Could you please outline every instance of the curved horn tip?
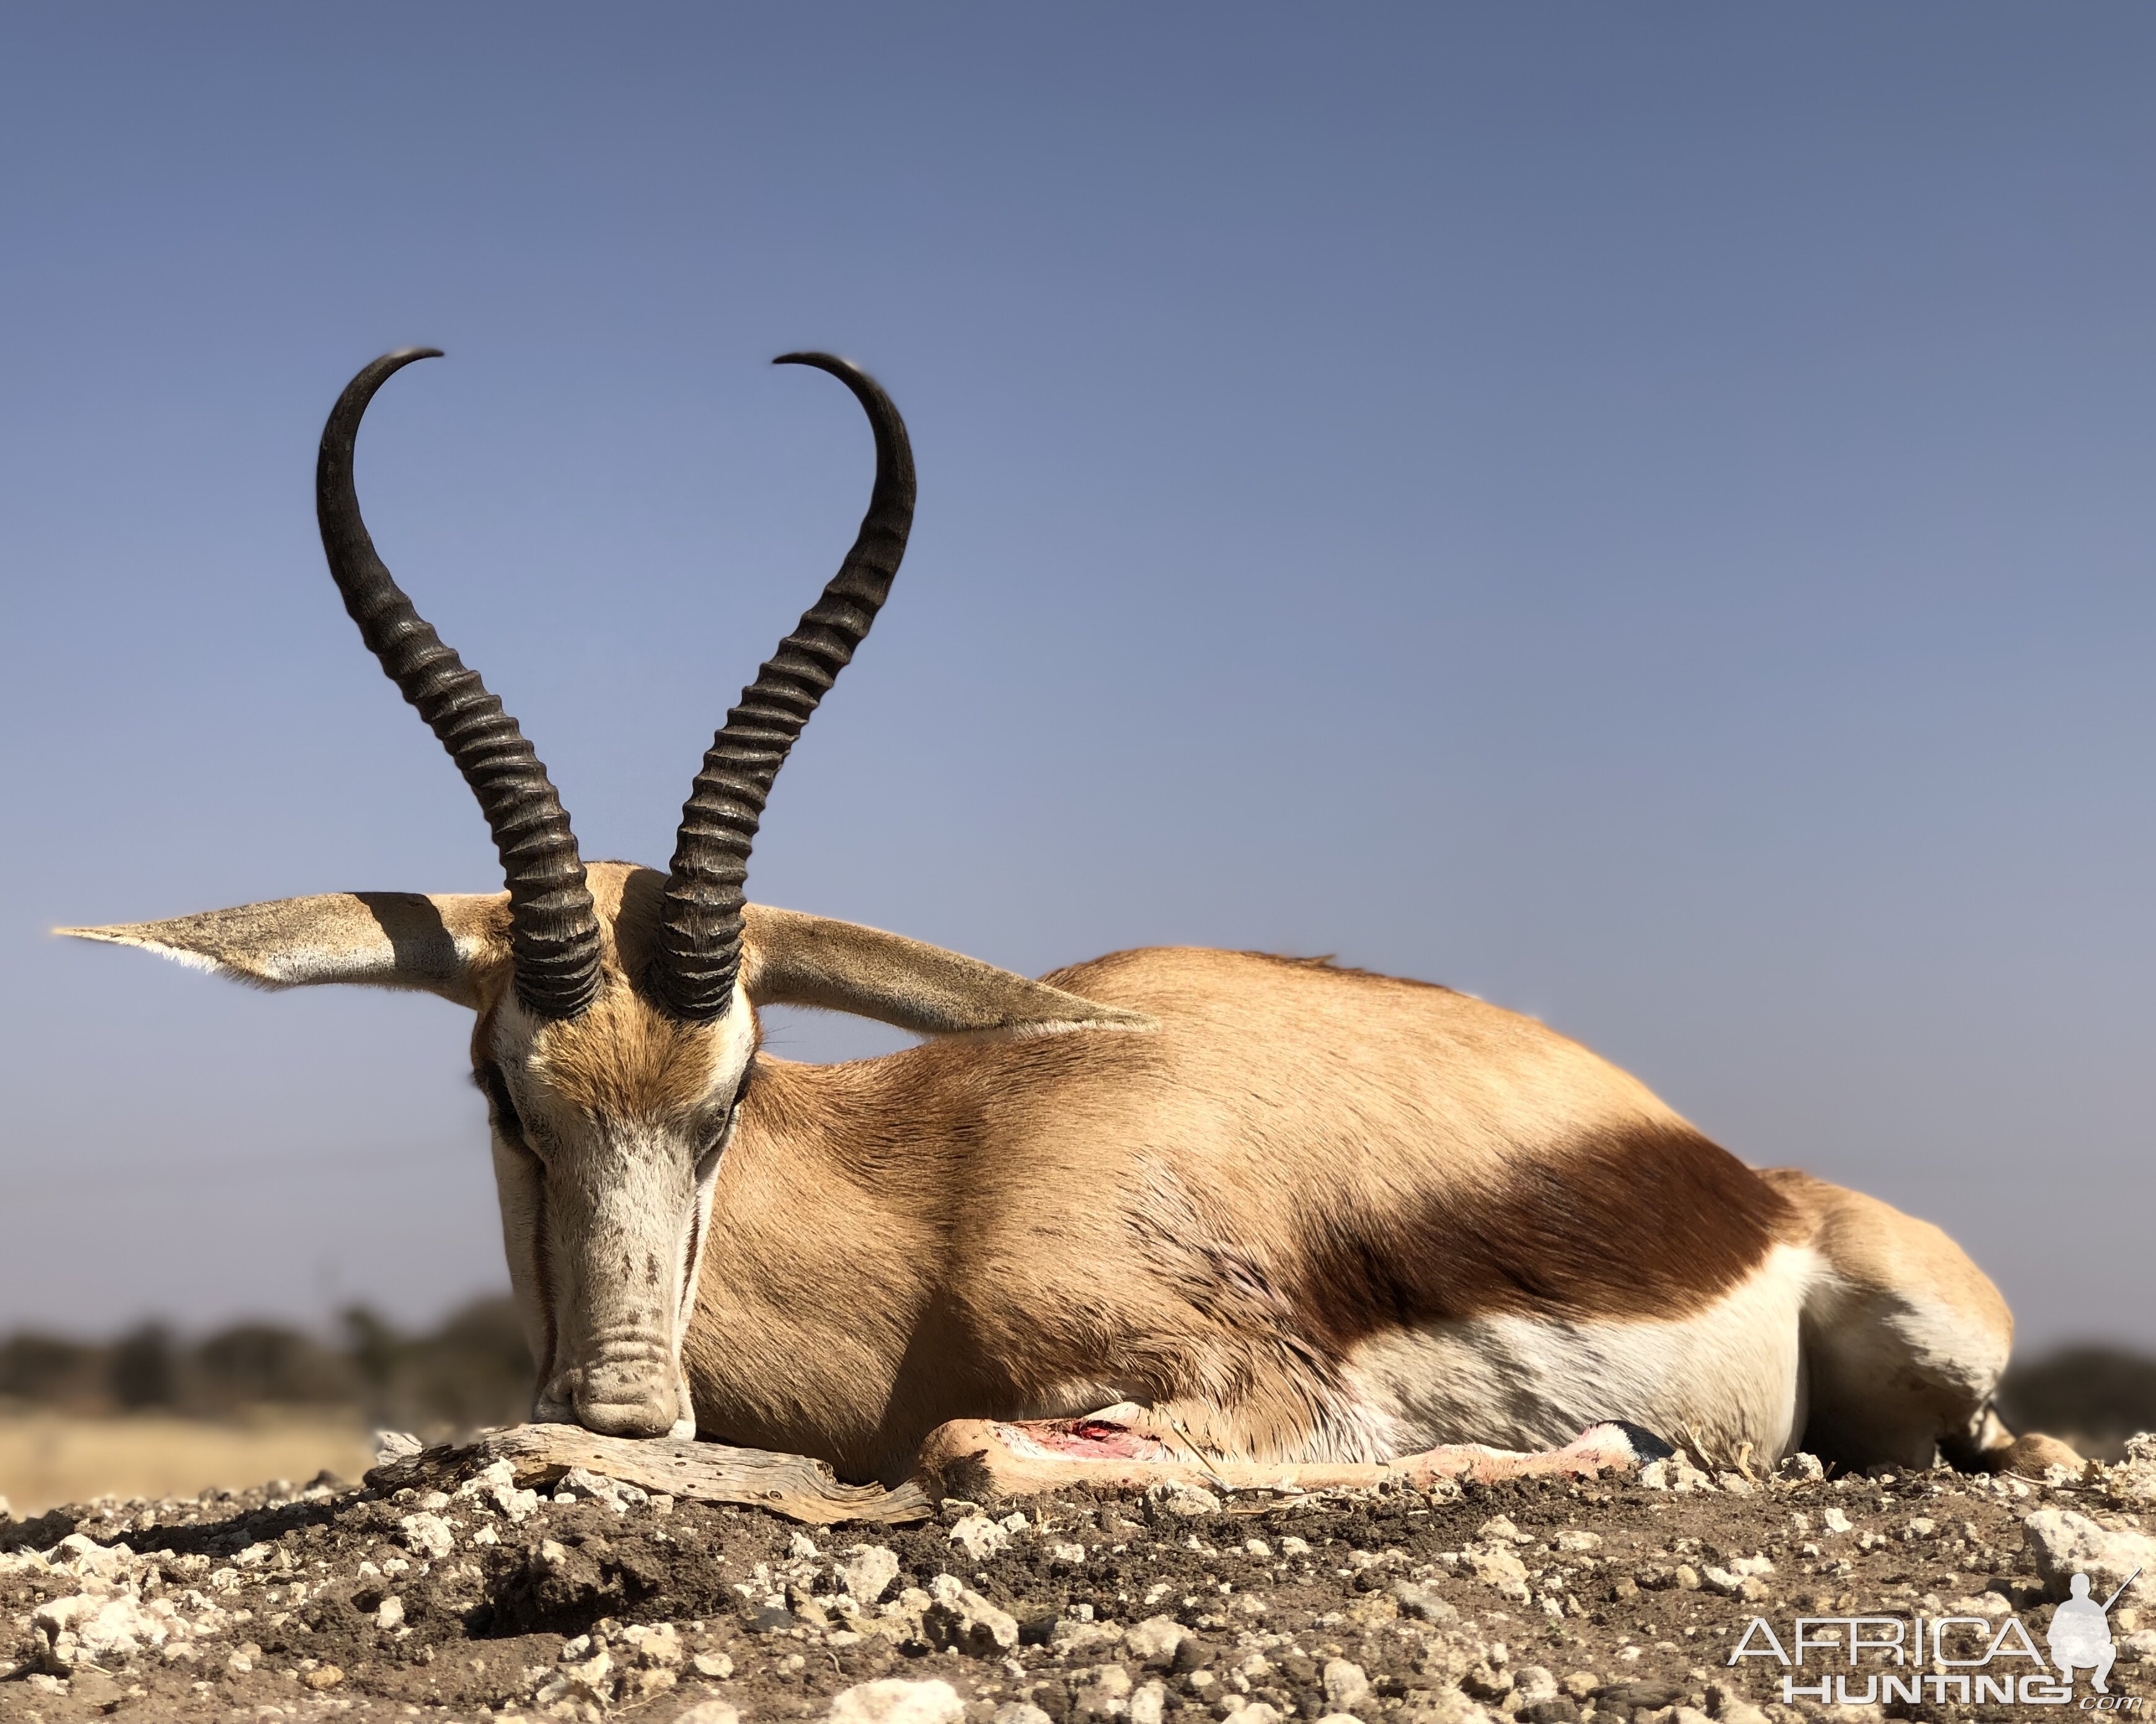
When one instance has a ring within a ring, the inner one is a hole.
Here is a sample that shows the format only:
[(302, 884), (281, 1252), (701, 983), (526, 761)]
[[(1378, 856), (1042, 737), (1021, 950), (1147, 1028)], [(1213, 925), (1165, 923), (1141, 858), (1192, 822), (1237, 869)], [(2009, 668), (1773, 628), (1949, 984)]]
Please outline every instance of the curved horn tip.
[(372, 377), (376, 387), (408, 364), (421, 360), (444, 356), (443, 350), (428, 346), (413, 346), (391, 351), (380, 356), (362, 368), (353, 379), (354, 385)]
[(835, 355), (817, 351), (796, 351), (777, 356), (771, 362), (775, 365), (800, 364), (826, 370), (859, 373), (861, 368), (854, 362)]
[[(390, 377), (415, 361), (444, 356), (439, 348), (414, 346), (393, 351), (381, 355), (362, 367), (347, 383), (324, 434), (326, 439), (331, 437), (339, 414), (350, 411), (356, 405), (362, 414), (375, 393)], [(357, 421), (355, 418), (346, 434), (356, 432)]]

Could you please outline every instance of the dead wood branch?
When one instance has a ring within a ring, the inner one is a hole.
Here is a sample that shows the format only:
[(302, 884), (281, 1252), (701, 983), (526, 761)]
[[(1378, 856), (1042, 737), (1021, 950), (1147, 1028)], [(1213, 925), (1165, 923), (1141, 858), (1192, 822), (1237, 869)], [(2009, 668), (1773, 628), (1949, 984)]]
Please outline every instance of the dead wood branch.
[(379, 1465), (365, 1474), (366, 1483), (378, 1490), (449, 1488), (498, 1461), (508, 1461), (521, 1489), (551, 1485), (573, 1467), (677, 1498), (758, 1506), (806, 1523), (827, 1525), (851, 1521), (896, 1523), (927, 1519), (933, 1506), (918, 1486), (910, 1482), (894, 1490), (842, 1484), (828, 1465), (803, 1455), (728, 1446), (713, 1442), (613, 1438), (563, 1424), (523, 1424), (484, 1432), (468, 1442), (433, 1446)]

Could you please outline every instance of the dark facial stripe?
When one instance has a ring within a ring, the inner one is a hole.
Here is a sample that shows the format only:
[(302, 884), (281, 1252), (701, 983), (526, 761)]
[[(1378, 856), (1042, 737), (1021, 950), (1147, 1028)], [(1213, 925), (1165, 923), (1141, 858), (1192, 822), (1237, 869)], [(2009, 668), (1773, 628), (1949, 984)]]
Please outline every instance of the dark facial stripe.
[(542, 1357), (538, 1362), (537, 1381), (542, 1389), (551, 1381), (558, 1350), (558, 1328), (556, 1299), (548, 1244), (550, 1221), (545, 1170), (519, 1139), (515, 1145), (520, 1152), (533, 1160), (538, 1176), (535, 1182), (536, 1195), (531, 1231), (531, 1244), (534, 1294), (543, 1317)]
[(475, 1066), (474, 1082), (480, 1087), (489, 1102), (491, 1120), (496, 1133), (526, 1153), (531, 1153), (524, 1136), (522, 1123), (499, 1066), (492, 1059), (482, 1057)]
[(1404, 1326), (1506, 1314), (1576, 1320), (1677, 1318), (1707, 1307), (1749, 1275), (1794, 1224), (1791, 1208), (1763, 1178), (1697, 1131), (1674, 1122), (1641, 1121), (1607, 1130), (1507, 1168), (1502, 1189), (1480, 1192), (1453, 1187), (1430, 1190), (1419, 1203), (1380, 1211), (1348, 1205), (1316, 1193), (1301, 1219), (1301, 1262), (1281, 1277), (1288, 1303), (1308, 1335), (1335, 1358), (1370, 1334)]
[[(487, 1098), (495, 1135), (528, 1163), (533, 1173), (536, 1195), (531, 1243), (533, 1292), (544, 1321), (540, 1355), (535, 1362), (537, 1380), (542, 1389), (552, 1375), (558, 1337), (548, 1239), (547, 1197), (544, 1162), (529, 1148), (520, 1116), (498, 1064), (485, 1053), (475, 1053), (474, 1081)], [(491, 1014), (481, 1024), (481, 1035), (491, 1029)]]

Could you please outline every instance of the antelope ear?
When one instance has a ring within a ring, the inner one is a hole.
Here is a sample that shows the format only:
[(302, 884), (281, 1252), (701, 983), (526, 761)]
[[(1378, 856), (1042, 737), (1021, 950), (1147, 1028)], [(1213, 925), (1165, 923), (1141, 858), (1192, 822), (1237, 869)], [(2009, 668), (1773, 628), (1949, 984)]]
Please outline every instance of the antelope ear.
[(751, 905), (747, 906), (743, 981), (754, 1003), (817, 1007), (874, 1018), (921, 1034), (945, 1035), (978, 1033), (1048, 1034), (1090, 1029), (1147, 1029), (1154, 1024), (1145, 1014), (1095, 1002), (948, 951), (870, 928), (814, 916)]
[(479, 1004), (475, 977), (483, 968), (509, 959), (507, 894), (426, 895), (399, 893), (340, 893), (275, 900), (144, 924), (55, 929), (60, 935), (143, 948), (186, 964), (270, 989), (327, 983), (348, 983), (428, 992), (470, 1008)]

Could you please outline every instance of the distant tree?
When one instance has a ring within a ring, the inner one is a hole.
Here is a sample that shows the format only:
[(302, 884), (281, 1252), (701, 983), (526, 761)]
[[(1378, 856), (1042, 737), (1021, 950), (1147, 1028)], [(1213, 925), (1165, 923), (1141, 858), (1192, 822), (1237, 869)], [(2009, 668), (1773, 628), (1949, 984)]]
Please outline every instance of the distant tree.
[(37, 1403), (92, 1411), (108, 1399), (105, 1348), (32, 1331), (23, 1331), (0, 1343), (0, 1397)]
[(341, 1314), (346, 1353), (357, 1373), (362, 1389), (363, 1410), (369, 1423), (389, 1426), (398, 1422), (393, 1408), (393, 1389), (403, 1343), (394, 1329), (377, 1314), (364, 1306), (353, 1306)]
[(438, 1431), (516, 1423), (528, 1416), (534, 1367), (513, 1300), (503, 1297), (478, 1300), (454, 1312), (434, 1334), (408, 1343), (400, 1366), (398, 1387), (403, 1404), (413, 1414), (413, 1424)]
[(477, 1300), (455, 1311), (429, 1334), (406, 1335), (372, 1310), (356, 1306), (343, 1313), (341, 1347), (275, 1323), (234, 1325), (191, 1347), (180, 1345), (164, 1325), (146, 1322), (114, 1343), (87, 1344), (28, 1332), (0, 1342), (0, 1398), (90, 1414), (172, 1406), (194, 1415), (217, 1416), (263, 1404), (350, 1408), (375, 1424), (434, 1436), (520, 1420), (528, 1414), (533, 1367), (514, 1303), (506, 1296)]
[(176, 1399), (178, 1378), (172, 1337), (162, 1324), (146, 1323), (121, 1339), (112, 1349), (107, 1370), (113, 1398), (124, 1410), (137, 1410), (171, 1406)]
[(209, 1337), (193, 1349), (189, 1363), (187, 1402), (201, 1410), (220, 1411), (251, 1404), (352, 1404), (358, 1398), (360, 1373), (356, 1360), (300, 1331), (268, 1323), (237, 1325)]

